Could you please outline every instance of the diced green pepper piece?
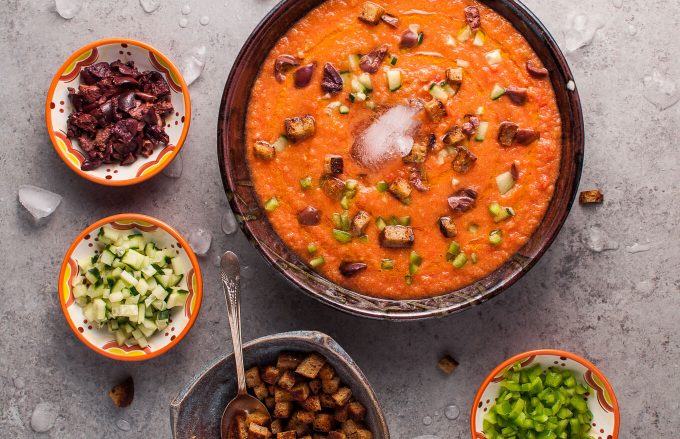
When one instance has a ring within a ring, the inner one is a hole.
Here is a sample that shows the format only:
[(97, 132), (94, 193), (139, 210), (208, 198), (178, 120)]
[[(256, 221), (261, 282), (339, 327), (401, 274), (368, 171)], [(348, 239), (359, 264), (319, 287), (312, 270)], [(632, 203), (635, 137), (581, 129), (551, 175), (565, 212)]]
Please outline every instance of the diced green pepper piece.
[(271, 212), (275, 210), (280, 205), (278, 199), (275, 197), (273, 197), (266, 201), (264, 206), (266, 211)]

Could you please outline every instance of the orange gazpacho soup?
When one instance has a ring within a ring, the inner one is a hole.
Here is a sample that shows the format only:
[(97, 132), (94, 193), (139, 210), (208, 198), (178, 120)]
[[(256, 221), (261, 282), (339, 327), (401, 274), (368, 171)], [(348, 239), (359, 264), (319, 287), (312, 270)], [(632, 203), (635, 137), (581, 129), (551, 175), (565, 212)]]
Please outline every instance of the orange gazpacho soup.
[(394, 299), (412, 299), (434, 296), (464, 287), (496, 270), (526, 243), (543, 218), (554, 191), (561, 155), (561, 120), (548, 72), (523, 36), (502, 16), (475, 0), (383, 0), (375, 3), (355, 0), (327, 0), (300, 20), (276, 43), (264, 63), (252, 89), (247, 116), (248, 162), (256, 190), (274, 229), (286, 245), (323, 276), (340, 285), (371, 296)]

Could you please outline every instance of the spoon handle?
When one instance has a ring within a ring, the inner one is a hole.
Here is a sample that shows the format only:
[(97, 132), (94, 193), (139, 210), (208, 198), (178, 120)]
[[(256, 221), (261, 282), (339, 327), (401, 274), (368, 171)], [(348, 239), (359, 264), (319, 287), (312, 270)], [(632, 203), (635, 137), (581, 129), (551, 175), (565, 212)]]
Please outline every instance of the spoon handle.
[(234, 253), (228, 251), (223, 254), (221, 261), (221, 277), (227, 305), (228, 317), (233, 345), (233, 349), (236, 366), (238, 389), (238, 395), (247, 394), (243, 356), (241, 330), (240, 305), (240, 266), (238, 258)]

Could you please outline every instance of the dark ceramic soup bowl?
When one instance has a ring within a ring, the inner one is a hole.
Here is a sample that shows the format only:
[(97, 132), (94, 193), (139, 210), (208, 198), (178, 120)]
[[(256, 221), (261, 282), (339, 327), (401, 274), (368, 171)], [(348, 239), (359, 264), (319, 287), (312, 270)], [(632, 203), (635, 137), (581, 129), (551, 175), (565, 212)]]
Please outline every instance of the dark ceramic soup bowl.
[[(354, 397), (366, 407), (366, 424), (373, 433), (375, 439), (390, 439), (389, 430), (376, 396), (367, 379), (360, 369), (338, 343), (326, 334), (312, 331), (299, 331), (277, 334), (257, 339), (244, 345), (244, 360), (246, 369), (258, 365), (275, 364), (278, 353), (285, 351), (305, 353), (316, 352), (324, 356), (337, 372), (342, 382), (351, 388)], [(192, 380), (171, 403), (171, 427), (174, 439), (211, 438), (219, 438), (222, 413), (226, 405), (236, 394), (236, 375), (233, 353), (215, 361), (198, 374)]]
[(491, 274), (463, 288), (430, 298), (411, 300), (390, 300), (370, 297), (340, 286), (324, 278), (307, 267), (282, 241), (274, 231), (265, 214), (254, 188), (246, 158), (245, 131), (249, 95), (259, 70), (269, 51), (280, 37), (298, 20), (325, 0), (284, 0), (263, 19), (247, 40), (233, 66), (224, 90), (218, 122), (218, 151), (220, 168), (225, 190), (242, 228), (253, 244), (276, 269), (305, 292), (326, 304), (352, 314), (373, 318), (395, 320), (409, 320), (441, 316), (462, 310), (490, 299), (506, 289), (524, 275), (539, 259), (555, 239), (567, 216), (576, 194), (582, 167), (584, 144), (584, 127), (578, 90), (568, 90), (567, 85), (572, 79), (572, 74), (556, 42), (539, 20), (518, 0), (480, 0), (513, 24), (523, 35), (549, 70), (562, 120), (562, 157), (554, 194), (543, 220), (527, 243), (503, 265)]

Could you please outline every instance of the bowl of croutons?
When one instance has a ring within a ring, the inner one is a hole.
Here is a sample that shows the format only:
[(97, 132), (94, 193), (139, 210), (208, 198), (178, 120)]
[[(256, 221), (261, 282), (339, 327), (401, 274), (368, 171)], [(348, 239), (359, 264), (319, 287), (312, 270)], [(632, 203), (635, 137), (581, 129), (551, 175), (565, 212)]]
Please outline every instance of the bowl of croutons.
[[(244, 344), (244, 358), (248, 392), (265, 403), (271, 415), (271, 419), (256, 415), (240, 418), (240, 425), (235, 431), (235, 439), (309, 439), (316, 438), (339, 439), (388, 439), (390, 435), (383, 413), (373, 389), (360, 369), (338, 343), (326, 334), (312, 331), (296, 331), (263, 337)], [(174, 439), (219, 438), (222, 411), (237, 392), (236, 374), (233, 353), (216, 360), (195, 376), (171, 403), (171, 428)]]

